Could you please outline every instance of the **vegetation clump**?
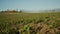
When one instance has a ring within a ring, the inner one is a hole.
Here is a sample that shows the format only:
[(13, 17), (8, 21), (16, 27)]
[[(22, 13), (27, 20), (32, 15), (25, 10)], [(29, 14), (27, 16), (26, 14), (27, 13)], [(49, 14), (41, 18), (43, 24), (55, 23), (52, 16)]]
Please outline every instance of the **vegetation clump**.
[(60, 34), (60, 15), (59, 17), (60, 13), (59, 12), (53, 13), (28, 13), (16, 12), (12, 11), (14, 12), (4, 12), (0, 13), (0, 34)]

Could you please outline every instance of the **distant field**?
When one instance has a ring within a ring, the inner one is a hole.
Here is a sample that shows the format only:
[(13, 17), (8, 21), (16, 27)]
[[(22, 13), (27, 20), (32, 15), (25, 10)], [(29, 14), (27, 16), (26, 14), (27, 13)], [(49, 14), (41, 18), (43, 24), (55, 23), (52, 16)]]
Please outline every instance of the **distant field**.
[(0, 13), (0, 34), (49, 34), (47, 33), (52, 34), (60, 34), (60, 12), (57, 12), (53, 13)]

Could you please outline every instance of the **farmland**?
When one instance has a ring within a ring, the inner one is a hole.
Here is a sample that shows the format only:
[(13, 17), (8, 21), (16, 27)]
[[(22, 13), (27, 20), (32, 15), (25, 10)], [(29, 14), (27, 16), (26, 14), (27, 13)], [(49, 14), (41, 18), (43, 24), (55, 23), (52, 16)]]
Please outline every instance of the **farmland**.
[(0, 13), (0, 34), (60, 34), (60, 12), (50, 13), (15, 13), (17, 12), (13, 13), (2, 13), (4, 12)]

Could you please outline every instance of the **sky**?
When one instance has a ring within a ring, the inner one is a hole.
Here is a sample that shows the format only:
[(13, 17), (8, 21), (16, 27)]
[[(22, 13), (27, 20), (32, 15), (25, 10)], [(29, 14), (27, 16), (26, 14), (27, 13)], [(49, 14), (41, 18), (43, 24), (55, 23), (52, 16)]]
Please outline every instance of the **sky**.
[(55, 9), (60, 8), (60, 0), (0, 0), (0, 10), (8, 10), (6, 9), (15, 10), (44, 10)]

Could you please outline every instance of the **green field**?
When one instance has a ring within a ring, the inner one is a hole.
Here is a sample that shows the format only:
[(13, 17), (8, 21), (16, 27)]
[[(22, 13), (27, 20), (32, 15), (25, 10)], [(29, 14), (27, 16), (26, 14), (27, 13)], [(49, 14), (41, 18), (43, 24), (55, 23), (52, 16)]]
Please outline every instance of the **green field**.
[(0, 34), (60, 34), (60, 12), (56, 12), (54, 13), (0, 13)]

